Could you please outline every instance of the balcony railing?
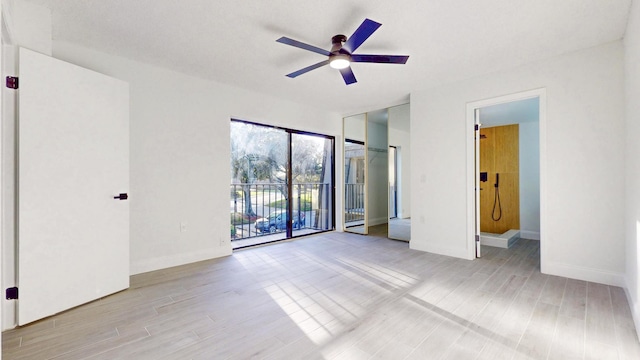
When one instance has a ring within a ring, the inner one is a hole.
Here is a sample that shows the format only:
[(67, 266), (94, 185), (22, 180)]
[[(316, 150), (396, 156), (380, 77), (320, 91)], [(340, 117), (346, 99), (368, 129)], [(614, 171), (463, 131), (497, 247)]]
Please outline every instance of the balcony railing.
[(346, 183), (345, 186), (345, 223), (364, 221), (365, 196), (364, 191), (364, 183)]
[[(288, 202), (286, 198), (286, 184), (276, 183), (263, 183), (257, 184), (238, 183), (230, 185), (231, 241), (261, 236), (271, 235), (275, 233), (286, 233), (287, 211)], [(293, 196), (291, 220), (294, 234), (303, 230), (307, 233), (314, 230), (320, 231), (332, 228), (331, 211), (331, 189), (329, 184), (313, 183), (292, 184)]]

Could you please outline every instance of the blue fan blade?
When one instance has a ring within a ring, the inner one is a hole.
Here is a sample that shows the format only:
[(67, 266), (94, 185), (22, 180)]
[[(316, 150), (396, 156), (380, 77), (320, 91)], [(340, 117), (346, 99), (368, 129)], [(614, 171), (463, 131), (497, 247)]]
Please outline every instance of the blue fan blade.
[(351, 55), (351, 61), (354, 62), (379, 63), (384, 63), (405, 64), (410, 56), (391, 55), (368, 55), (358, 54), (356, 55)]
[(357, 81), (351, 67), (346, 67), (348, 68), (341, 69), (339, 70), (347, 86), (348, 85), (354, 83), (358, 82)]
[(323, 55), (328, 56), (332, 54), (329, 51), (295, 40), (286, 37), (282, 37), (275, 41), (285, 44), (289, 45), (310, 51)]
[(329, 64), (329, 60), (327, 58), (327, 60), (320, 62), (310, 66), (304, 68), (286, 75), (287, 77), (294, 78), (305, 73), (325, 65)]
[(363, 22), (348, 39), (343, 47), (351, 53), (353, 53), (357, 48), (361, 46), (363, 42), (373, 34), (381, 25), (381, 24), (369, 19), (365, 19)]

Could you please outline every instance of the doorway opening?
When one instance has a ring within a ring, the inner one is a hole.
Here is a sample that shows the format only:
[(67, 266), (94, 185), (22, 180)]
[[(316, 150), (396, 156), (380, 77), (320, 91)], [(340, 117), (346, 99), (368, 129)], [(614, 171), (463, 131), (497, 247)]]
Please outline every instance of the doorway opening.
[(480, 200), (480, 236), (482, 245), (510, 248), (520, 236), (521, 222), (521, 212), (525, 211), (530, 215), (522, 220), (523, 227), (537, 233), (539, 239), (539, 170), (537, 98), (496, 105), (480, 109), (480, 122), (479, 137), (475, 140), (479, 142)]
[(542, 237), (544, 225), (544, 213), (542, 204), (544, 197), (544, 172), (546, 161), (544, 143), (544, 137), (546, 93), (544, 89), (540, 89), (472, 103), (467, 105), (467, 124), (471, 130), (468, 137), (468, 181), (470, 188), (468, 205), (469, 215), (469, 258), (481, 257), (481, 245), (508, 248), (521, 238), (541, 241), (541, 265), (545, 249)]
[(335, 197), (334, 188), (334, 138), (330, 136), (270, 126), (232, 119), (231, 124), (231, 183), (230, 187), (231, 241), (233, 249), (263, 244), (335, 229), (334, 201)]

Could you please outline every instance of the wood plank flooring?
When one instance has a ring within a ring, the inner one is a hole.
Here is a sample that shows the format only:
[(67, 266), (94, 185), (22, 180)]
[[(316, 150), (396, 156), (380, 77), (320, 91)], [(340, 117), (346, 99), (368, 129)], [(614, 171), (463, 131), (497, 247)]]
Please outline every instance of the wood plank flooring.
[(483, 258), (469, 261), (410, 250), (407, 243), (379, 237), (334, 232), (268, 246), (238, 251), (229, 257), (133, 276), (130, 289), (21, 328), (3, 332), (3, 359), (383, 359), (640, 359), (640, 346), (623, 289), (541, 274), (539, 270), (539, 242), (520, 239), (511, 249), (483, 248)]

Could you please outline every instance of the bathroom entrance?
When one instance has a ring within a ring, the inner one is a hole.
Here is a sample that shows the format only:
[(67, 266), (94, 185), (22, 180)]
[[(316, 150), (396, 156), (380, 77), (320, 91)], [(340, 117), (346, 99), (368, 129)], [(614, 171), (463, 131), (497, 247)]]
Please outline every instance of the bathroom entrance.
[(518, 96), (475, 104), (471, 110), (474, 118), (474, 180), (475, 200), (473, 205), (475, 214), (475, 226), (474, 239), (476, 243), (476, 256), (481, 256), (480, 245), (507, 248), (511, 247), (520, 238), (540, 240), (540, 107), (540, 97), (533, 92)]
[[(481, 243), (485, 245), (509, 248), (519, 237), (520, 223), (520, 181), (519, 177), (520, 169), (519, 123), (505, 125), (486, 125), (479, 128), (480, 217)], [(527, 113), (514, 115), (503, 115), (505, 108), (493, 111), (492, 107), (480, 109), (481, 125), (497, 122), (496, 116), (509, 116), (503, 120), (509, 122), (524, 118), (525, 116), (532, 117), (536, 116)], [(503, 106), (524, 106), (511, 103), (500, 105), (494, 105), (494, 107)], [(531, 164), (522, 164), (526, 166)], [(516, 116), (515, 120), (512, 116)]]

